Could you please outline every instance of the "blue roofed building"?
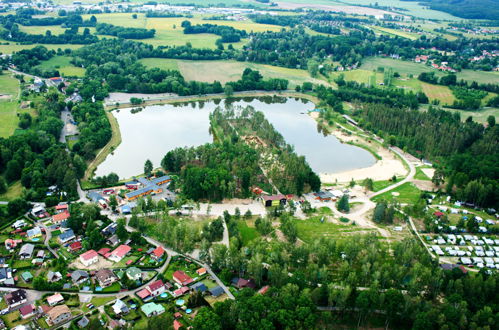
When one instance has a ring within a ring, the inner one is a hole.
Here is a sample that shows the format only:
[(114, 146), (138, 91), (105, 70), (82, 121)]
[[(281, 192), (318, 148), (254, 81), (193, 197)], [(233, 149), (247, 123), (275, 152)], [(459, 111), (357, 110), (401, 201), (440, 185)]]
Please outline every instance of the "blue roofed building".
[(220, 286), (217, 286), (209, 290), (210, 294), (215, 297), (217, 297), (225, 293), (224, 289)]
[(58, 238), (59, 242), (63, 244), (70, 241), (75, 238), (75, 237), (74, 233), (72, 229), (68, 229), (63, 233), (58, 236)]
[(198, 282), (191, 286), (191, 289), (199, 292), (203, 293), (208, 290), (208, 289), (205, 284), (201, 282)]
[[(134, 200), (140, 197), (144, 196), (163, 192), (163, 189), (159, 186), (168, 182), (172, 180), (170, 176), (160, 176), (162, 177), (153, 178), (149, 180), (143, 177), (136, 178), (136, 181), (143, 187), (133, 191), (125, 194), (126, 199), (130, 201)], [(126, 185), (127, 187), (131, 186), (131, 183)]]

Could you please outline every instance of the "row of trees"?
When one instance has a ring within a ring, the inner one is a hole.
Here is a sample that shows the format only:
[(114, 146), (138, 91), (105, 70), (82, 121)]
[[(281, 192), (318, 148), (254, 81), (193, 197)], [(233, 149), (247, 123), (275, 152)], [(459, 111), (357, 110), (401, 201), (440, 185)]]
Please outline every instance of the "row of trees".
[(144, 39), (153, 38), (156, 32), (155, 29), (134, 28), (117, 26), (111, 24), (105, 23), (98, 23), (96, 26), (96, 30), (97, 34), (115, 36), (120, 38), (131, 39)]
[(239, 42), (241, 39), (246, 37), (247, 35), (246, 31), (236, 29), (233, 27), (228, 26), (211, 24), (191, 25), (190, 21), (185, 20), (180, 24), (184, 29), (184, 34), (194, 34), (209, 33), (219, 35), (222, 43), (230, 43)]

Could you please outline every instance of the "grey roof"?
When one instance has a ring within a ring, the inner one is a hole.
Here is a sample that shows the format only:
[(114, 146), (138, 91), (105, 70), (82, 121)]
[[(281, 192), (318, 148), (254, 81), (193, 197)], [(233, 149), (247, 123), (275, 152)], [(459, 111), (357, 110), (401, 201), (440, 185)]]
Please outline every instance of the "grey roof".
[(208, 291), (214, 296), (217, 297), (223, 294), (224, 292), (223, 288), (221, 286), (217, 286), (213, 288)]
[(23, 245), (20, 250), (19, 255), (32, 255), (34, 250), (34, 245), (28, 243)]
[(8, 268), (2, 268), (4, 267), (0, 268), (0, 280), (4, 280), (7, 279), (8, 274), (7, 269)]
[(76, 282), (82, 279), (83, 278), (87, 279), (88, 277), (89, 279), (89, 275), (86, 271), (80, 270), (76, 270), (71, 273), (71, 278), (73, 282)]
[(89, 191), (88, 196), (94, 203), (96, 203), (100, 200), (103, 200), (104, 198), (99, 193), (95, 192), (90, 192)]
[(82, 316), (84, 317), (78, 321), (77, 324), (79, 327), (83, 327), (82, 328), (87, 326), (89, 322), (88, 318), (86, 316)]

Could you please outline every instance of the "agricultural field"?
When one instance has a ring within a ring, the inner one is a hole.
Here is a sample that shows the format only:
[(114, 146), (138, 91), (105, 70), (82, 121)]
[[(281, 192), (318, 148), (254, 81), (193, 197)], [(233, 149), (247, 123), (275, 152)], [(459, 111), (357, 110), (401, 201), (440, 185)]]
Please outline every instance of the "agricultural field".
[[(415, 78), (422, 72), (435, 72), (437, 76), (442, 76), (446, 73), (435, 70), (425, 64), (408, 61), (397, 60), (389, 58), (379, 57), (372, 57), (364, 60), (360, 68), (361, 69), (370, 71), (377, 70), (378, 67), (391, 68), (402, 75), (407, 75), (412, 74)], [(470, 81), (476, 81), (479, 83), (488, 83), (499, 80), (499, 72), (491, 72), (467, 70), (463, 70), (460, 72), (456, 73), (458, 80), (462, 79)]]
[(405, 38), (412, 40), (417, 40), (419, 37), (419, 35), (415, 33), (407, 32), (402, 30), (375, 26), (370, 26), (370, 28), (374, 30), (377, 33), (390, 36), (397, 36)]
[(19, 81), (13, 77), (12, 77), (10, 73), (5, 70), (0, 76), (0, 137), (7, 137), (13, 134), (17, 126), (18, 121), (17, 114), (18, 105), (17, 101), (19, 90)]
[(31, 49), (41, 45), (45, 47), (50, 50), (67, 49), (73, 49), (71, 50), (77, 49), (83, 47), (83, 45), (69, 44), (35, 44), (25, 45), (0, 39), (0, 54), (10, 54), (26, 49)]
[(250, 68), (259, 71), (266, 78), (281, 78), (289, 80), (291, 88), (306, 81), (311, 81), (315, 83), (326, 83), (318, 79), (311, 78), (307, 71), (298, 69), (292, 69), (268, 65), (245, 62), (229, 61), (194, 61), (167, 59), (149, 58), (140, 60), (145, 65), (149, 67), (158, 67), (164, 69), (168, 69), (179, 70), (186, 80), (193, 80), (207, 82), (219, 81), (223, 83), (230, 81), (235, 81), (240, 79), (245, 68)]
[[(201, 15), (197, 15), (192, 18), (179, 17), (171, 18), (147, 18), (144, 13), (137, 14), (137, 19), (132, 19), (131, 13), (115, 13), (111, 14), (96, 14), (97, 22), (106, 23), (127, 27), (143, 28), (156, 30), (156, 34), (154, 38), (141, 40), (142, 42), (150, 44), (154, 46), (180, 46), (190, 42), (194, 48), (216, 48), (215, 41), (221, 37), (213, 34), (192, 34), (188, 35), (184, 34), (181, 25), (182, 21), (189, 20), (193, 25), (198, 24), (216, 24), (229, 26), (249, 32), (254, 31), (254, 32), (273, 31), (279, 31), (282, 27), (273, 25), (261, 24), (257, 24), (251, 21), (229, 21), (203, 20)], [(242, 41), (232, 45), (236, 48), (241, 48), (247, 41)], [(91, 15), (84, 15), (84, 19), (88, 19)]]
[(499, 121), (499, 108), (492, 108), (488, 107), (480, 110), (474, 111), (468, 111), (446, 108), (444, 110), (455, 113), (459, 113), (461, 117), (461, 120), (464, 121), (470, 116), (472, 117), (475, 122), (483, 123), (487, 122), (487, 118), (492, 115), (496, 117), (496, 121)]
[(41, 63), (38, 67), (42, 69), (50, 70), (52, 69), (56, 69), (60, 72), (62, 76), (66, 76), (83, 77), (85, 73), (85, 69), (75, 66), (70, 63), (72, 57), (64, 56), (56, 56)]

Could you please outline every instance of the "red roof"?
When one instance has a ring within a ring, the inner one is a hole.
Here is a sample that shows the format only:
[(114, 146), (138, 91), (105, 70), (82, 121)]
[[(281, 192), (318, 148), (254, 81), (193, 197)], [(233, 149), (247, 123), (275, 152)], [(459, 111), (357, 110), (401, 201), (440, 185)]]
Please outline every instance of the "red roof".
[(64, 210), (68, 209), (68, 205), (66, 204), (63, 204), (55, 206), (55, 209), (58, 210)]
[(160, 246), (158, 246), (152, 253), (155, 257), (159, 258), (164, 254), (165, 250)]
[(80, 257), (84, 260), (89, 260), (93, 258), (98, 256), (97, 252), (94, 250), (90, 250), (80, 255)]
[(258, 291), (258, 293), (263, 295), (266, 294), (266, 293), (269, 289), (270, 287), (267, 285), (263, 287)]
[(434, 215), (438, 217), (440, 217), (444, 215), (444, 213), (442, 212), (436, 211), (438, 212), (434, 212)]
[(164, 286), (164, 285), (162, 281), (163, 280), (158, 280), (154, 282), (149, 285), (148, 288), (151, 292), (154, 291), (158, 290), (159, 289)]
[(181, 328), (182, 326), (183, 328), (183, 324), (177, 320), (174, 320), (173, 325), (174, 330), (177, 330)]
[(178, 296), (182, 295), (189, 291), (189, 288), (185, 286), (182, 287), (174, 291), (174, 293), (177, 297)]
[(137, 291), (137, 296), (142, 299), (143, 299), (147, 298), (150, 294), (150, 291), (146, 289), (144, 289), (142, 290), (138, 292)]
[(52, 218), (54, 222), (60, 222), (65, 220), (69, 218), (70, 217), (70, 213), (66, 211), (53, 215), (53, 217)]
[(131, 247), (127, 245), (122, 244), (111, 253), (111, 254), (121, 258), (122, 257), (123, 257), (128, 253), (131, 251)]
[(81, 242), (75, 242), (71, 244), (70, 245), (70, 249), (74, 251), (74, 250), (78, 250), (82, 248), (82, 246)]
[(23, 306), (19, 309), (21, 315), (24, 316), (28, 315), (34, 312), (35, 308), (36, 307), (32, 304), (28, 304)]
[(173, 278), (179, 282), (180, 282), (183, 284), (188, 284), (192, 282), (192, 278), (190, 277), (182, 271), (178, 270), (173, 273)]
[(107, 254), (109, 252), (110, 252), (111, 249), (109, 248), (102, 248), (98, 251), (98, 255), (99, 254), (103, 256)]

